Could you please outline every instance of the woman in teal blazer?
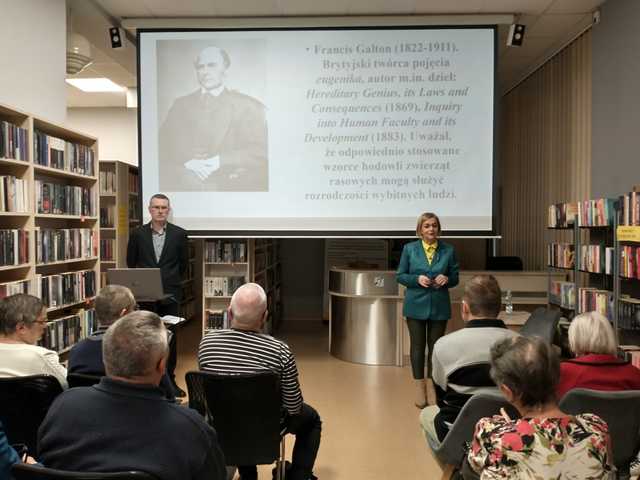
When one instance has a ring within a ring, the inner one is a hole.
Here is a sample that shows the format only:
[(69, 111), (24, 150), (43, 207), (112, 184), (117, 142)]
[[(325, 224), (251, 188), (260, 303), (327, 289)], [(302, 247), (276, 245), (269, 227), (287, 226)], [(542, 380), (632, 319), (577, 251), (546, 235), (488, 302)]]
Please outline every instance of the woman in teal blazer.
[(441, 230), (440, 219), (433, 213), (426, 212), (418, 218), (416, 232), (421, 239), (405, 245), (402, 254), (396, 276), (398, 282), (406, 287), (403, 314), (406, 318), (410, 337), (410, 355), (413, 376), (416, 382), (417, 394), (416, 406), (423, 409), (426, 405), (426, 384), (424, 376), (425, 354), (425, 347), (428, 347), (428, 375), (430, 379), (432, 364), (431, 359), (434, 343), (445, 333), (447, 321), (451, 316), (449, 288), (458, 285), (459, 267), (453, 246), (438, 240)]

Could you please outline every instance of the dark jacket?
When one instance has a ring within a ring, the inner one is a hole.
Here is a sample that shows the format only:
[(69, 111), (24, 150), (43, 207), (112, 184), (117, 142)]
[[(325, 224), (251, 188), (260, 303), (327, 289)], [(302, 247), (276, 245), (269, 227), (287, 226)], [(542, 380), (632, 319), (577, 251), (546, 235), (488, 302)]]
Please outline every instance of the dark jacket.
[[(439, 240), (432, 263), (428, 263), (421, 240), (417, 240), (404, 246), (396, 276), (398, 283), (407, 287), (403, 309), (403, 316), (415, 319), (434, 320), (441, 321), (448, 320), (451, 316), (449, 289), (459, 284), (459, 267), (453, 246)], [(418, 280), (419, 275), (425, 275), (434, 280), (439, 274), (443, 274), (449, 278), (448, 284), (444, 287), (438, 288), (432, 286), (425, 288), (419, 285)]]
[(180, 284), (186, 272), (188, 264), (188, 252), (187, 235), (185, 230), (177, 226), (167, 222), (165, 243), (159, 261), (156, 261), (153, 244), (151, 223), (144, 224), (132, 231), (129, 237), (127, 252), (127, 267), (132, 268), (161, 268), (161, 273), (164, 293), (174, 295), (177, 301), (182, 301), (181, 288)]
[(113, 472), (135, 470), (146, 472), (161, 480), (222, 480), (226, 478), (225, 461), (219, 446), (216, 433), (196, 411), (167, 402), (158, 388), (146, 385), (139, 385), (118, 381), (105, 377), (98, 385), (70, 389), (57, 397), (40, 427), (38, 434), (38, 460), (49, 467), (67, 470), (89, 472)]

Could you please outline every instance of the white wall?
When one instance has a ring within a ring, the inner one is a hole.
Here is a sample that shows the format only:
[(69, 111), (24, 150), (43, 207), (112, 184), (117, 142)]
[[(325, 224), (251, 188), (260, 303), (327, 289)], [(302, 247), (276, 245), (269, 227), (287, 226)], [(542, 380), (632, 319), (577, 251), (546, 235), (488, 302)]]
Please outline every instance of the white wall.
[(26, 112), (55, 123), (64, 123), (66, 115), (66, 88), (65, 84), (66, 54), (66, 12), (64, 0), (0, 0), (0, 18), (2, 25), (0, 29), (0, 102), (9, 106)]
[(98, 138), (99, 146), (99, 160), (117, 160), (137, 166), (138, 162), (137, 131), (137, 110), (117, 107), (96, 107), (94, 108), (69, 108), (67, 112), (67, 120), (66, 125), (70, 128)]

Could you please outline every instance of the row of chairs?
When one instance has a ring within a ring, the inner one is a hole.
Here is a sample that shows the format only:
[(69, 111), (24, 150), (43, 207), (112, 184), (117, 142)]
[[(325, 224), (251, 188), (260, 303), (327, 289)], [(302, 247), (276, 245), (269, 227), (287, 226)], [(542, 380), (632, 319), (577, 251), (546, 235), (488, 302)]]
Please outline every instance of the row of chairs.
[[(593, 413), (601, 417), (609, 426), (612, 448), (612, 462), (615, 467), (615, 479), (630, 479), (630, 465), (640, 448), (640, 391), (607, 392), (584, 389), (575, 389), (568, 392), (562, 399), (559, 405), (561, 410), (568, 414)], [(518, 412), (499, 393), (491, 394), (484, 393), (475, 395), (465, 404), (448, 434), (434, 454), (443, 468), (443, 479), (450, 479), (456, 471), (463, 470), (465, 479), (478, 478), (470, 469), (462, 469), (466, 462), (465, 443), (471, 441), (477, 421), (482, 418), (498, 414), (501, 408), (505, 409), (511, 418), (519, 418)]]
[[(281, 401), (279, 376), (270, 372), (249, 375), (218, 375), (207, 372), (192, 371), (187, 373), (186, 380), (189, 393), (189, 407), (198, 411), (215, 430), (228, 466), (268, 464), (276, 463), (276, 479), (283, 480), (285, 473), (285, 432), (281, 427)], [(0, 418), (11, 443), (25, 443), (33, 454), (37, 451), (37, 430), (54, 398), (63, 391), (55, 377), (44, 375), (32, 376), (0, 379)], [(42, 467), (19, 464), (13, 469), (15, 480), (102, 479), (153, 479), (150, 475), (139, 472), (128, 472), (109, 474), (66, 472)], [(86, 375), (70, 374), (68, 379), (71, 386), (89, 386), (98, 382), (101, 377)]]

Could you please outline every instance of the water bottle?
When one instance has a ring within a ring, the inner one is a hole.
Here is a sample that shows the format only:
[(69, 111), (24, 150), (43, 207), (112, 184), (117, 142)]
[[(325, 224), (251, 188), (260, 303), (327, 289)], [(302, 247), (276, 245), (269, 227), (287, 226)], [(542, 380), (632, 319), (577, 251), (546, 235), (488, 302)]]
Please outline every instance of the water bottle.
[(505, 310), (507, 314), (509, 314), (513, 313), (512, 295), (511, 290), (507, 290), (505, 297)]

